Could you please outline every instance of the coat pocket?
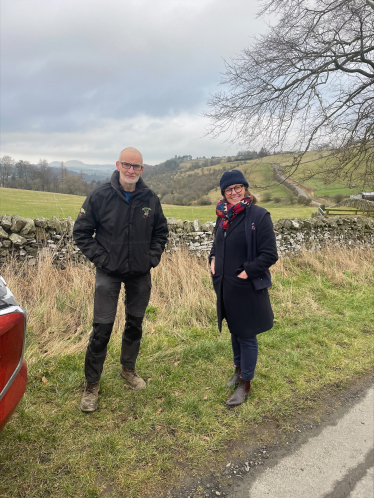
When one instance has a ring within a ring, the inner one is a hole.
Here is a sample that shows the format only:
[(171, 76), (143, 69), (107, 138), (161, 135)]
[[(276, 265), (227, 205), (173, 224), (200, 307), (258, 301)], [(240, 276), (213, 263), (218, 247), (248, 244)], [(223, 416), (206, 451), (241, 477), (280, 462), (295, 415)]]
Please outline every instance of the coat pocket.
[(258, 277), (251, 279), (255, 289), (259, 290), (271, 287), (272, 285), (270, 271), (266, 270), (263, 274)]

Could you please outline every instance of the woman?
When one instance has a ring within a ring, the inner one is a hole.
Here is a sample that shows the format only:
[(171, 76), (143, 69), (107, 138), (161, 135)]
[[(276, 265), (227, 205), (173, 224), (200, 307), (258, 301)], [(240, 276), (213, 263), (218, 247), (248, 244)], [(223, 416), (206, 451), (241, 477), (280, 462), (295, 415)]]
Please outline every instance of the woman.
[(269, 269), (278, 259), (275, 237), (269, 212), (255, 204), (257, 199), (248, 191), (248, 182), (239, 170), (225, 171), (220, 180), (220, 187), (223, 198), (216, 206), (217, 220), (214, 243), (210, 255), (210, 260), (213, 283), (217, 296), (217, 305), (218, 327), (221, 332), (223, 318), (226, 318), (231, 335), (235, 370), (234, 377), (227, 383), (229, 387), (237, 386), (235, 393), (225, 402), (229, 406), (237, 406), (244, 402), (250, 392), (250, 382), (253, 378), (258, 354), (258, 347), (256, 335), (272, 328), (274, 317), (270, 303), (268, 292), (271, 282)]

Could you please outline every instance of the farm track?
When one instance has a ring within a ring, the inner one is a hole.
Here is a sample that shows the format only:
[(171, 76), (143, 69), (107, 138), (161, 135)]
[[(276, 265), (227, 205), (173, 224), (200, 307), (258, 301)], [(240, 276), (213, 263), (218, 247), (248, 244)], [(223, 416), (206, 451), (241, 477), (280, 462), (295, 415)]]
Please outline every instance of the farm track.
[[(300, 187), (294, 183), (288, 178), (287, 178), (282, 174), (278, 163), (271, 163), (273, 169), (279, 176), (282, 180), (286, 187), (288, 184), (296, 189), (299, 195), (306, 198), (310, 198), (304, 190)], [(322, 203), (316, 201), (312, 199), (312, 200), (316, 205), (320, 206), (321, 204)]]

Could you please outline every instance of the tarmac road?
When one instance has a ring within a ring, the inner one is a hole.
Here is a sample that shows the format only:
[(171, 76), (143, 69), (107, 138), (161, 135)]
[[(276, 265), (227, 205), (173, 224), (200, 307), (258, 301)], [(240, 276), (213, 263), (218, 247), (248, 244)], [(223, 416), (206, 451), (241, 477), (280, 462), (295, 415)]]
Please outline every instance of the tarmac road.
[(374, 498), (374, 386), (371, 385), (359, 402), (347, 410), (336, 420), (331, 421), (318, 435), (310, 438), (294, 451), (290, 448), (290, 453), (278, 458), (274, 453), (257, 475), (244, 475), (242, 479), (233, 486), (228, 493), (222, 493), (225, 497), (232, 498)]
[[(350, 386), (330, 391), (321, 392), (320, 403), (310, 411), (297, 414), (275, 424), (271, 421), (266, 425), (258, 427), (257, 434), (245, 441), (238, 439), (226, 448), (224, 461), (215, 466), (211, 464), (183, 481), (178, 488), (170, 489), (161, 498), (353, 498), (374, 498), (374, 383), (373, 372), (369, 372), (361, 378), (351, 382)], [(284, 430), (285, 420), (288, 428)]]
[(310, 198), (309, 197), (305, 192), (305, 191), (292, 182), (290, 178), (286, 179), (286, 177), (280, 173), (279, 165), (276, 163), (272, 163), (272, 166), (273, 168), (282, 180), (286, 183), (288, 182), (289, 183), (293, 185), (296, 189), (299, 195), (306, 198)]

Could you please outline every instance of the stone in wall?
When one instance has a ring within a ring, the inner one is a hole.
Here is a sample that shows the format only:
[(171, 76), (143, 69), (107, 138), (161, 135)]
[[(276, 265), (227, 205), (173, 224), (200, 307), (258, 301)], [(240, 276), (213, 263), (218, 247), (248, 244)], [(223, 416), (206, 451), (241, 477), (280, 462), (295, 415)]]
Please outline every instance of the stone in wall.
[(17, 215), (15, 215), (11, 217), (12, 223), (10, 230), (11, 230), (11, 232), (17, 233), (21, 231), (21, 229), (23, 229), (27, 222), (26, 219), (23, 218)]
[(0, 228), (0, 239), (5, 239), (9, 238), (9, 236), (7, 232), (1, 227)]
[(33, 235), (35, 232), (35, 225), (34, 220), (26, 218), (26, 223), (20, 232), (21, 235), (25, 236), (29, 235)]
[(9, 237), (10, 240), (15, 248), (19, 248), (26, 244), (27, 243), (27, 239), (15, 233), (12, 233)]
[(10, 231), (10, 229), (12, 225), (12, 220), (11, 216), (7, 215), (2, 215), (1, 218), (1, 225), (5, 230)]
[(48, 219), (42, 217), (38, 217), (36, 218), (35, 218), (34, 222), (37, 227), (46, 228), (47, 228), (48, 223)]

